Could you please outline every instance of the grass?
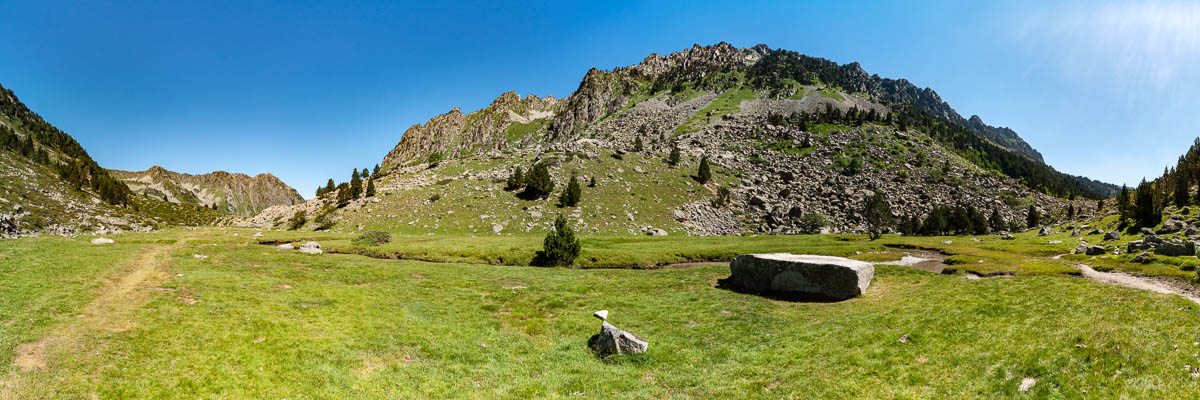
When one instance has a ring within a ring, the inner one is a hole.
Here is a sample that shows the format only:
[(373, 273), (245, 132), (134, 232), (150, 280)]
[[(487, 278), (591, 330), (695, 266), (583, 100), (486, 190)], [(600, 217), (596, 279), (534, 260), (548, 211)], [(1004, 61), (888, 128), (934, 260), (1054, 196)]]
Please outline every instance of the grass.
[(512, 144), (519, 141), (525, 137), (540, 130), (548, 124), (548, 119), (543, 118), (526, 123), (513, 122), (505, 129), (505, 136), (508, 144)]
[(740, 109), (740, 105), (742, 101), (753, 99), (758, 95), (755, 90), (746, 88), (734, 88), (726, 91), (722, 93), (707, 106), (702, 109), (682, 124), (675, 129), (676, 135), (680, 135), (698, 131), (713, 121), (718, 119), (725, 115), (736, 112)]
[(836, 88), (830, 87), (825, 87), (820, 91), (819, 95), (822, 97), (838, 101), (845, 101), (845, 97)]
[[(116, 245), (90, 247), (81, 240), (31, 239), (4, 242), (3, 266), (13, 272), (3, 281), (5, 309), (21, 310), (18, 319), (45, 318), (50, 311), (10, 305), (11, 301), (42, 295), (68, 299), (56, 312), (68, 316), (92, 293), (91, 289), (53, 284), (63, 280), (89, 282), (149, 245), (201, 234), (173, 252), (164, 281), (145, 290), (150, 299), (131, 313), (125, 330), (89, 330), (75, 348), (49, 354), (48, 368), (25, 372), (7, 368), (8, 394), (14, 398), (520, 398), (543, 397), (690, 398), (898, 398), (1091, 397), (1182, 398), (1200, 390), (1200, 382), (1182, 368), (1195, 364), (1194, 304), (1180, 298), (1048, 274), (976, 281), (881, 265), (866, 296), (839, 303), (786, 302), (716, 288), (716, 280), (729, 275), (727, 266), (652, 271), (554, 269), (380, 260), (350, 255), (308, 255), (257, 245), (247, 239), (252, 231), (202, 232), (171, 231), (147, 236), (120, 235)], [(668, 238), (674, 241), (596, 241), (592, 247), (610, 246), (644, 254), (670, 253), (681, 247), (698, 251), (714, 246), (759, 246), (763, 250), (789, 247), (788, 238), (817, 250), (846, 255), (881, 243), (828, 237), (746, 237), (742, 238)], [(584, 345), (599, 329), (591, 311), (608, 308), (612, 322), (651, 340), (648, 354), (598, 359)], [(104, 264), (63, 271), (53, 280), (23, 271), (41, 248), (53, 248), (65, 264)], [(30, 341), (54, 328), (75, 323), (60, 317), (16, 337), (7, 326), (2, 334), (6, 343)], [(1027, 394), (1016, 391), (1025, 376), (1038, 380)], [(1033, 239), (1019, 238), (1013, 248), (1033, 246)]]

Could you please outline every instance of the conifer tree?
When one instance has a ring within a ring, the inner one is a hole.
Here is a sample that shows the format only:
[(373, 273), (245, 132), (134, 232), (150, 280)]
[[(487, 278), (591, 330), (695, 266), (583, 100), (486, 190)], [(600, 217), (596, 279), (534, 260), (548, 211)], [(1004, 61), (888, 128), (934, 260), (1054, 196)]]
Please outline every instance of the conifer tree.
[(521, 194), (528, 199), (539, 199), (547, 196), (554, 190), (555, 185), (549, 173), (548, 168), (544, 163), (537, 163), (531, 169), (526, 179), (525, 191)]
[(591, 176), (588, 185), (588, 187), (596, 187), (597, 184), (595, 176)]
[(644, 144), (641, 136), (640, 135), (636, 137), (634, 148), (634, 151), (639, 153), (643, 151), (644, 149)]
[(568, 183), (567, 187), (560, 196), (560, 205), (567, 207), (576, 207), (581, 197), (581, 187), (577, 180), (576, 176), (572, 175)]
[(367, 182), (367, 184), (365, 192), (365, 197), (371, 197), (375, 196), (376, 192), (376, 189), (374, 183), (373, 185), (374, 178), (369, 178)]
[(1041, 216), (1039, 211), (1032, 205), (1030, 205), (1027, 212), (1027, 221), (1026, 226), (1031, 229), (1037, 227), (1041, 224)]
[(516, 190), (522, 188), (526, 185), (526, 178), (524, 173), (524, 169), (520, 166), (516, 166), (513, 171), (509, 176), (506, 182), (505, 190)]
[(1155, 201), (1153, 184), (1146, 182), (1144, 178), (1135, 190), (1134, 215), (1135, 221), (1138, 227), (1155, 227), (1161, 220), (1161, 211)]
[(1123, 184), (1118, 196), (1117, 205), (1119, 216), (1120, 225), (1125, 225), (1126, 220), (1132, 218), (1132, 214), (1130, 200), (1131, 202), (1129, 191), (1126, 185)]
[(329, 179), (324, 189), (324, 194), (333, 193), (336, 189), (335, 184), (333, 179)]
[(581, 246), (572, 229), (568, 224), (566, 217), (560, 213), (555, 221), (555, 230), (549, 233), (544, 240), (543, 249), (536, 254), (532, 262), (533, 265), (542, 266), (570, 266), (579, 254)]
[(702, 158), (702, 159), (699, 165), (698, 172), (697, 176), (700, 183), (707, 183), (712, 177), (708, 160), (706, 156)]
[(1007, 230), (1008, 225), (998, 210), (999, 209), (993, 209), (991, 216), (989, 219), (989, 225), (993, 231), (1000, 231)]
[(889, 205), (881, 190), (876, 190), (873, 196), (867, 199), (864, 208), (863, 214), (868, 224), (869, 236), (871, 240), (875, 240), (882, 236), (883, 231), (894, 223), (894, 218)]
[(1177, 170), (1173, 178), (1175, 182), (1174, 201), (1177, 207), (1186, 207), (1190, 201), (1189, 190), (1190, 183), (1183, 170)]
[(676, 166), (679, 164), (681, 157), (680, 151), (677, 144), (674, 144), (668, 158), (668, 164), (672, 166)]
[(350, 189), (349, 193), (352, 199), (358, 198), (362, 191), (362, 183), (357, 169), (355, 169), (352, 175), (352, 178), (350, 184)]

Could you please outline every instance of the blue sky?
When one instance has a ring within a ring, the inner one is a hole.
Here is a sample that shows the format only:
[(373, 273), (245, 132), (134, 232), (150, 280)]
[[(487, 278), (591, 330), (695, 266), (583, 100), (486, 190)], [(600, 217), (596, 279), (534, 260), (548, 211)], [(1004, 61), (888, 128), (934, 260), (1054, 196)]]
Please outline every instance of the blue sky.
[(1159, 174), (1190, 146), (1200, 124), (1200, 3), (1172, 2), (889, 2), (652, 2), (576, 4), (569, 2), (457, 2), (449, 3), (264, 1), (258, 2), (64, 2), (0, 2), (0, 80), (38, 113), (73, 136), (105, 167), (141, 170), (155, 164), (190, 174), (222, 170), (247, 173), (273, 172), (308, 198), (325, 179), (347, 180), (351, 169), (373, 166), (397, 143), (406, 128), (459, 105), (466, 111), (481, 108), (504, 91), (564, 97), (576, 88), (586, 69), (633, 65), (648, 55), (725, 41), (741, 47), (762, 43), (844, 63), (859, 60), (867, 71), (933, 88), (963, 115), (979, 114), (989, 124), (1012, 127), (1060, 170), (1120, 184)]

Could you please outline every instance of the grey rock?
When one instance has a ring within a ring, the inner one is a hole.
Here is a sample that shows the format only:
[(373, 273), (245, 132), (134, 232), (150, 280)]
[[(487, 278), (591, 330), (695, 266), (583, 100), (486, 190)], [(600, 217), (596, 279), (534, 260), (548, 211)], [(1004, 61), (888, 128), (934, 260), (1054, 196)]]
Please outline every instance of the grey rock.
[(648, 348), (648, 341), (630, 332), (615, 327), (607, 322), (602, 322), (601, 332), (593, 337), (589, 340), (589, 346), (595, 351), (602, 356), (606, 356), (614, 354), (640, 354), (645, 352)]
[(1048, 226), (1045, 226), (1040, 229), (1038, 236), (1043, 236), (1048, 235), (1052, 233), (1052, 228)]
[(1135, 263), (1148, 263), (1153, 261), (1153, 256), (1149, 253), (1143, 251), (1136, 256), (1131, 259), (1130, 262)]
[(676, 221), (682, 222), (682, 221), (686, 220), (686, 215), (683, 211), (676, 209), (677, 210), (673, 210), (673, 217), (674, 217)]
[(1146, 242), (1142, 240), (1135, 240), (1127, 243), (1127, 252), (1132, 253), (1149, 250), (1152, 248), (1151, 244)]
[(104, 238), (102, 237), (100, 238), (96, 238), (91, 240), (91, 244), (101, 245), (104, 244), (111, 244), (115, 242), (114, 240), (108, 238)]
[(760, 196), (755, 195), (757, 196), (752, 196), (749, 201), (749, 204), (755, 206), (761, 206), (766, 204), (766, 200)]
[(1161, 244), (1155, 249), (1155, 254), (1165, 256), (1190, 256), (1195, 255), (1195, 246), (1193, 242), (1176, 239), (1172, 239)]
[(1104, 240), (1119, 240), (1121, 237), (1120, 232), (1115, 230), (1109, 232), (1104, 235)]
[(286, 244), (281, 244), (276, 247), (280, 249), (291, 250), (295, 249), (294, 245), (290, 243), (284, 243)]
[(1157, 229), (1156, 234), (1167, 234), (1177, 232), (1184, 229), (1186, 227), (1186, 223), (1184, 221), (1172, 219), (1168, 219), (1167, 221), (1163, 222), (1161, 226)]
[(1163, 243), (1163, 239), (1155, 235), (1151, 234), (1144, 237), (1144, 241), (1147, 243), (1154, 245), (1158, 245)]
[(1102, 255), (1106, 253), (1106, 248), (1102, 246), (1096, 245), (1091, 245), (1086, 248), (1085, 253), (1087, 255)]
[(668, 232), (662, 229), (658, 228), (652, 228), (648, 230), (647, 229), (646, 234), (649, 236), (668, 236)]
[(499, 233), (504, 229), (504, 225), (500, 224), (494, 224), (493, 223), (492, 228), (493, 233)]
[(1015, 239), (1014, 236), (1010, 233), (1006, 232), (1001, 235), (1001, 239), (1004, 240), (1011, 240)]
[(768, 253), (738, 255), (730, 264), (731, 275), (727, 282), (732, 286), (754, 292), (782, 293), (816, 297), (835, 300), (843, 300), (860, 295), (866, 291), (874, 275), (874, 266), (865, 262), (838, 257), (811, 255), (799, 255), (787, 253)]
[(1154, 233), (1150, 228), (1144, 227), (1142, 228), (1140, 228), (1140, 233), (1142, 233), (1144, 235), (1153, 235)]

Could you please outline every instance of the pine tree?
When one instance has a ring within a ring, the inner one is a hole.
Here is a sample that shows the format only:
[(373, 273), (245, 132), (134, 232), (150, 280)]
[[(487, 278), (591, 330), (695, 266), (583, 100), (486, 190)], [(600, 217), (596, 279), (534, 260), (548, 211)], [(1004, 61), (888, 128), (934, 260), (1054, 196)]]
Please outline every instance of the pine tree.
[(597, 184), (595, 176), (591, 176), (588, 185), (588, 187), (592, 187), (592, 188), (596, 187)]
[(365, 192), (365, 197), (371, 197), (375, 196), (376, 192), (376, 189), (374, 183), (373, 185), (374, 178), (369, 178), (367, 182), (367, 184)]
[(1038, 210), (1032, 205), (1030, 205), (1027, 212), (1027, 221), (1026, 226), (1031, 229), (1037, 227), (1041, 225), (1041, 216)]
[(373, 169), (372, 174), (373, 177), (377, 177), (379, 175), (380, 171), (380, 165), (378, 164), (376, 164)]
[(1074, 218), (1075, 216), (1075, 208), (1073, 204), (1069, 204), (1067, 210), (1067, 219), (1069, 220)]
[(505, 190), (510, 191), (515, 190), (522, 188), (526, 185), (526, 178), (524, 173), (524, 169), (520, 166), (516, 166), (513, 171), (509, 176), (506, 182)]
[(537, 163), (531, 169), (526, 179), (526, 185), (522, 196), (528, 199), (538, 199), (546, 197), (553, 192), (555, 185), (549, 173), (548, 168), (544, 163)]
[(358, 173), (358, 169), (355, 169), (352, 175), (352, 178), (350, 184), (350, 189), (349, 193), (352, 199), (358, 198), (362, 191), (362, 182)]
[(1153, 184), (1146, 182), (1144, 178), (1135, 190), (1134, 215), (1134, 219), (1138, 227), (1153, 227), (1157, 225), (1161, 222), (1161, 211), (1155, 201)]
[(876, 190), (873, 196), (869, 197), (864, 206), (863, 214), (868, 224), (869, 236), (871, 240), (875, 240), (882, 236), (884, 230), (894, 224), (894, 218), (889, 205), (881, 190)]
[(1182, 208), (1187, 206), (1190, 200), (1189, 191), (1189, 181), (1183, 170), (1177, 170), (1174, 176), (1175, 185), (1174, 200), (1176, 206)]
[(1097, 200), (1096, 211), (1099, 215), (1102, 211), (1104, 206), (1104, 199), (1101, 199)]
[(567, 187), (560, 196), (560, 205), (567, 207), (576, 207), (581, 197), (581, 187), (574, 175), (573, 174), (568, 183)]
[(644, 144), (641, 136), (637, 136), (635, 141), (634, 148), (634, 152), (638, 152), (639, 153), (643, 151), (644, 151)]
[(672, 166), (676, 166), (679, 164), (681, 157), (680, 151), (677, 144), (674, 144), (668, 158), (668, 164)]
[(536, 254), (532, 262), (533, 265), (542, 266), (570, 266), (579, 255), (581, 246), (572, 229), (568, 224), (566, 217), (560, 213), (555, 221), (555, 231), (549, 233), (544, 240), (543, 249)]
[(333, 193), (336, 189), (335, 184), (333, 179), (329, 179), (324, 189), (324, 193), (323, 194)]
[(712, 177), (708, 160), (706, 156), (702, 158), (702, 159), (699, 165), (698, 172), (697, 176), (700, 183), (707, 183)]
[(1118, 196), (1117, 205), (1119, 216), (1120, 225), (1124, 225), (1127, 220), (1132, 218), (1132, 213), (1130, 201), (1131, 201), (1129, 191), (1126, 185), (1123, 184)]
[(999, 209), (994, 209), (989, 220), (989, 225), (993, 231), (1000, 231), (1007, 230), (1008, 225), (998, 210)]

